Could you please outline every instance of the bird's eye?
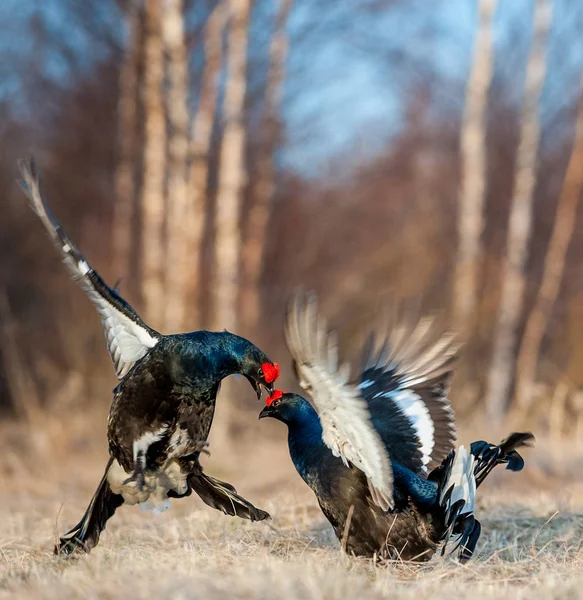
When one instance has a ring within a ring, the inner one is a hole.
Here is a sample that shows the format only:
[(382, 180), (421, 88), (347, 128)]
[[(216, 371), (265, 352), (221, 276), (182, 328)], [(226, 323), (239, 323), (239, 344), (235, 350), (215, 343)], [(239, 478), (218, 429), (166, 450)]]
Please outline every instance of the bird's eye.
[(263, 378), (264, 376), (263, 369), (260, 368), (258, 372), (258, 376), (259, 378)]
[(279, 400), (274, 400), (271, 405), (272, 407), (276, 407), (282, 402)]

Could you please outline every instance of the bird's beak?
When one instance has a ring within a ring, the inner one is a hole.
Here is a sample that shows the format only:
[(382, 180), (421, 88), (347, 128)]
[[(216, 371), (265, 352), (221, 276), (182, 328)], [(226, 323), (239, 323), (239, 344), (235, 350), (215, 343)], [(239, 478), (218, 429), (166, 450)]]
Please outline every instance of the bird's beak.
[(272, 395), (274, 388), (273, 384), (267, 384), (262, 382), (258, 382), (250, 377), (246, 377), (252, 387), (257, 395), (257, 401), (261, 400), (262, 394), (262, 389), (264, 388), (268, 395)]
[(253, 388), (257, 395), (258, 402), (261, 398), (262, 394), (262, 390), (261, 386), (257, 381), (250, 377), (246, 377), (250, 384), (252, 388)]
[(258, 418), (261, 419), (272, 416), (272, 412), (271, 407), (265, 406), (260, 413)]

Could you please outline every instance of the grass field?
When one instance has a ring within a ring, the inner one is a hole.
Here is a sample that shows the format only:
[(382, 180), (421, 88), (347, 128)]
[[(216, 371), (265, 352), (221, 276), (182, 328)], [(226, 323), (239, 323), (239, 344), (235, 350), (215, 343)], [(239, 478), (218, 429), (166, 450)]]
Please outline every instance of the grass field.
[(99, 445), (79, 446), (75, 452), (53, 452), (39, 450), (18, 449), (19, 428), (3, 429), (0, 465), (0, 501), (4, 512), (0, 525), (0, 598), (166, 598), (301, 599), (386, 598), (435, 599), (518, 598), (539, 599), (583, 597), (583, 515), (583, 483), (578, 460), (567, 447), (552, 450), (540, 440), (537, 449), (526, 451), (527, 468), (517, 475), (498, 470), (481, 488), (478, 515), (484, 527), (475, 559), (462, 567), (450, 559), (437, 558), (422, 567), (405, 564), (374, 565), (371, 561), (345, 557), (308, 489), (295, 474), (289, 460), (282, 430), (275, 432), (277, 440), (267, 436), (258, 447), (247, 442), (230, 456), (213, 454), (207, 463), (209, 472), (235, 484), (241, 493), (274, 516), (269, 523), (250, 523), (224, 516), (193, 499), (175, 500), (171, 510), (156, 518), (133, 507), (123, 508), (114, 516), (93, 553), (75, 560), (55, 559), (50, 551), (58, 529), (61, 533), (79, 519), (98, 479), (106, 455)]

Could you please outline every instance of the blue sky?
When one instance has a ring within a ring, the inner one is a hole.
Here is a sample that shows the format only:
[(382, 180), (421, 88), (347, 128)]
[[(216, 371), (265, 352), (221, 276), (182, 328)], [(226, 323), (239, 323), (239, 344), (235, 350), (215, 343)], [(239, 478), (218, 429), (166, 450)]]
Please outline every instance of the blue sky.
[[(317, 3), (312, 0), (295, 0), (288, 27), (291, 41), (284, 101), (284, 112), (288, 144), (280, 155), (283, 168), (299, 171), (305, 176), (316, 177), (335, 156), (352, 154), (362, 160), (382, 149), (400, 129), (407, 104), (417, 86), (431, 74), (433, 95), (432, 115), (458, 118), (463, 105), (463, 91), (470, 65), (477, 15), (477, 0), (395, 0), (386, 3), (382, 10), (368, 11), (373, 0), (339, 0)], [(121, 36), (120, 18), (109, 2), (96, 3), (100, 30), (87, 33), (86, 27), (79, 26), (81, 0), (3, 0), (0, 4), (0, 95), (8, 97), (17, 108), (25, 111), (26, 105), (21, 92), (33, 56), (37, 67), (48, 77), (65, 85), (73, 75), (58, 49), (44, 44), (42, 52), (36, 52), (34, 38), (27, 34), (31, 19), (35, 14), (46, 28), (49, 38), (64, 40), (74, 60), (76, 75), (90, 71), (104, 56), (107, 46), (99, 44), (100, 35)], [(555, 0), (553, 25), (549, 47), (549, 75), (543, 98), (543, 118), (551, 126), (558, 113), (572, 105), (577, 95), (579, 78), (583, 67), (583, 2), (572, 0)], [(496, 77), (505, 83), (509, 101), (519, 106), (529, 43), (533, 0), (499, 0), (495, 23)], [(305, 32), (316, 26), (318, 31), (306, 39)], [(271, 9), (270, 0), (261, 0), (267, 11)]]
[[(361, 158), (363, 152), (373, 155), (400, 131), (405, 106), (415, 85), (430, 73), (434, 76), (436, 113), (459, 117), (464, 101), (463, 93), (470, 66), (477, 20), (477, 2), (472, 0), (411, 0), (406, 2), (398, 2), (373, 18), (356, 20), (347, 15), (342, 34), (323, 43), (315, 43), (312, 58), (301, 76), (310, 93), (297, 94), (298, 83), (289, 78), (285, 101), (290, 146), (283, 158), (284, 167), (298, 170), (307, 175), (316, 176), (330, 156), (343, 155), (356, 149)], [(583, 69), (583, 4), (569, 0), (555, 0), (553, 20), (548, 53), (549, 71), (543, 98), (542, 115), (550, 123), (560, 110), (571, 105), (577, 96), (579, 78)], [(530, 40), (530, 25), (533, 7), (532, 0), (500, 0), (495, 19), (494, 39), (496, 56), (495, 77), (506, 82), (510, 102), (518, 106), (521, 100)], [(302, 19), (308, 19), (312, 4), (306, 2), (296, 4), (289, 32), (302, 27)], [(316, 144), (306, 142), (306, 122), (311, 123), (310, 136), (320, 142)], [(294, 61), (305, 61), (303, 55), (291, 54), (290, 61), (292, 74)], [(392, 62), (387, 47), (398, 57)], [(375, 44), (386, 49), (376, 54)]]

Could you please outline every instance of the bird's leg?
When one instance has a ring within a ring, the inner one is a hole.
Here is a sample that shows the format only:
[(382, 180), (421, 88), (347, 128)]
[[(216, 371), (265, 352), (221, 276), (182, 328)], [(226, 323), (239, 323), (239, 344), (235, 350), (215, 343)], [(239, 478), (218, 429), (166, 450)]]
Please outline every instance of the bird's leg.
[[(199, 460), (200, 453), (204, 453), (210, 455), (208, 448), (210, 444), (205, 440), (194, 443), (194, 453), (182, 457), (177, 459), (184, 474), (188, 476), (194, 475), (195, 477), (203, 474), (203, 470)], [(187, 484), (187, 488), (184, 493), (180, 493), (173, 490), (168, 490), (168, 498), (181, 498), (187, 496), (189, 496), (192, 492), (191, 486)]]
[(189, 456), (182, 457), (180, 461), (184, 470), (185, 471), (191, 474), (198, 475), (202, 474), (203, 470), (199, 461), (200, 453), (204, 453), (210, 456), (210, 451), (208, 450), (209, 442), (205, 440), (202, 440), (194, 443), (194, 453), (187, 455)]
[(145, 481), (145, 475), (144, 470), (140, 463), (136, 463), (134, 467), (131, 477), (127, 478), (121, 485), (126, 485), (135, 481), (138, 491), (141, 492), (145, 489), (149, 489)]
[(145, 453), (140, 450), (135, 453), (134, 460), (134, 468), (131, 477), (125, 480), (122, 485), (128, 484), (134, 481), (139, 492), (144, 491), (144, 488), (149, 489), (145, 481), (145, 474), (146, 460)]
[(209, 442), (205, 440), (202, 440), (195, 443), (195, 451), (197, 454), (204, 453), (209, 456), (210, 456), (209, 446), (210, 446)]

